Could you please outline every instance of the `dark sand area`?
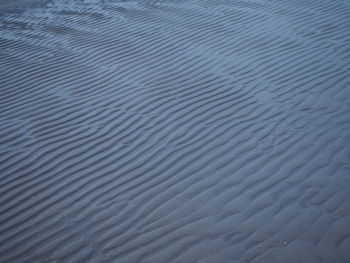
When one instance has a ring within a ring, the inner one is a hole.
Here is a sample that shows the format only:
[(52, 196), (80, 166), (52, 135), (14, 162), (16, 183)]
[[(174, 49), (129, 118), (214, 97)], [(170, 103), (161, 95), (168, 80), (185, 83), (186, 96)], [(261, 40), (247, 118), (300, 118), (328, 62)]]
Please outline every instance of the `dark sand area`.
[(49, 0), (0, 0), (0, 10), (13, 11), (14, 9), (24, 11), (23, 8), (35, 7), (36, 6), (48, 4)]
[(84, 0), (16, 1), (0, 0), (0, 263), (56, 263), (61, 262), (110, 263), (350, 263), (350, 1), (311, 0)]

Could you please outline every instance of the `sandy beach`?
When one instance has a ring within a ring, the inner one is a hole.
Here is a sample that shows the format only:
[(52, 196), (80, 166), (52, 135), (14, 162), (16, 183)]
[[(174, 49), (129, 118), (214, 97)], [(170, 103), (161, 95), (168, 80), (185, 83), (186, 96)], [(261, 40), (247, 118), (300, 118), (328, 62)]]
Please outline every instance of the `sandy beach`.
[(350, 263), (350, 1), (307, 0), (80, 0), (18, 1), (0, 0), (0, 263), (304, 263)]

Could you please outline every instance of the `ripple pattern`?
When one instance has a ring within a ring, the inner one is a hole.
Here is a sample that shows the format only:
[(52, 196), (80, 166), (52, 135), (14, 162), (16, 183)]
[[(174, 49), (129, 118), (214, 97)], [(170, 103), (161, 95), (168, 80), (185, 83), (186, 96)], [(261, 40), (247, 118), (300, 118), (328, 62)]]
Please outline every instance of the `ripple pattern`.
[(0, 262), (15, 263), (101, 262), (136, 263), (282, 263), (349, 262), (350, 254), (350, 2), (345, 0), (102, 0), (54, 0), (20, 10), (0, 9)]

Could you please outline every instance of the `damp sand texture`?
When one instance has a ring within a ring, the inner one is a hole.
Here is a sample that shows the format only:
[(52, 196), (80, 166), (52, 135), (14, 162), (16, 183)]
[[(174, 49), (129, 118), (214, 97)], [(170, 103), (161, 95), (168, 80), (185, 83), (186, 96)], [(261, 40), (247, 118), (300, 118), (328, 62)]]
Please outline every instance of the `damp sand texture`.
[(136, 0), (132, 1), (90, 0), (12, 1), (10, 6), (2, 0), (0, 6), (0, 262), (7, 263), (252, 263), (350, 263), (350, 1), (308, 0)]

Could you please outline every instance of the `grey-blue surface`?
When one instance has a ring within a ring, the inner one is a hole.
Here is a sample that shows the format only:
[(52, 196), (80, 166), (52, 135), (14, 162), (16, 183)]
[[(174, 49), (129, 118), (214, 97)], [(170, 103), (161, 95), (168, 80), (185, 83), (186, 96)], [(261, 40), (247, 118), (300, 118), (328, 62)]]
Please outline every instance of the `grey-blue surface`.
[(93, 262), (206, 263), (316, 263), (350, 263), (350, 2), (321, 0), (190, 0), (140, 1), (94, 0), (10, 1), (1, 1), (0, 13), (0, 262), (13, 263)]

